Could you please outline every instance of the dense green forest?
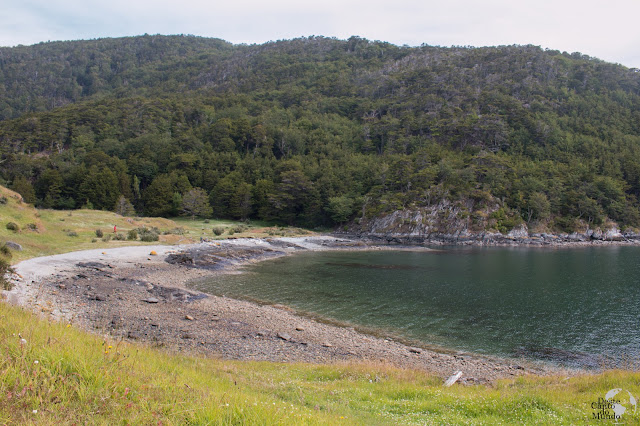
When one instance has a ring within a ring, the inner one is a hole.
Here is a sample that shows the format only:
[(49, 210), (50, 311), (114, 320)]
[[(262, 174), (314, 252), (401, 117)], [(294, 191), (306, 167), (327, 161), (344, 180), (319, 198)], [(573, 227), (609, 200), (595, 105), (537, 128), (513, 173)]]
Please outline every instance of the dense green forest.
[(575, 53), (546, 50), (533, 46), (507, 46), (480, 48), (405, 47), (353, 37), (347, 40), (313, 37), (255, 45), (233, 45), (221, 40), (186, 36), (148, 36), (51, 43), (0, 49), (0, 182), (20, 192), (26, 200), (47, 208), (79, 208), (84, 206), (112, 210), (131, 204), (138, 214), (168, 216), (183, 213), (185, 197), (206, 193), (216, 218), (263, 219), (312, 227), (336, 225), (402, 210), (451, 203), (472, 230), (495, 229), (504, 232), (521, 223), (542, 229), (567, 232), (612, 221), (623, 227), (640, 227), (640, 72)]

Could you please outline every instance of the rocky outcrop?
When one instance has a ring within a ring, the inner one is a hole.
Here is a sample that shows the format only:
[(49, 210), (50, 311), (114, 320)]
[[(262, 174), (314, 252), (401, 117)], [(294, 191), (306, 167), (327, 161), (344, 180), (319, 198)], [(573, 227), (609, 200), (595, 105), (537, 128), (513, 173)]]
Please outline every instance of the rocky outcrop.
[(640, 233), (629, 231), (622, 233), (615, 225), (604, 229), (598, 228), (568, 234), (532, 233), (524, 223), (518, 225), (507, 232), (501, 233), (489, 227), (495, 224), (486, 219), (494, 211), (498, 210), (499, 206), (480, 212), (474, 212), (475, 215), (485, 218), (484, 222), (478, 223), (463, 206), (455, 205), (445, 201), (433, 206), (424, 208), (400, 210), (378, 217), (361, 219), (336, 233), (346, 237), (364, 239), (377, 244), (422, 245), (428, 244), (457, 245), (522, 245), (535, 246), (577, 244), (596, 242), (617, 242), (640, 243)]

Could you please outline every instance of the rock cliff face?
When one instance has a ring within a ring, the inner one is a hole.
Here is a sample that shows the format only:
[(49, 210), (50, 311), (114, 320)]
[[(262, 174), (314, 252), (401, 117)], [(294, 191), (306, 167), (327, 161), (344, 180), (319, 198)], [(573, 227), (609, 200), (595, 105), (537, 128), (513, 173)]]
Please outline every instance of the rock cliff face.
[(522, 223), (503, 233), (496, 230), (497, 221), (490, 218), (492, 213), (499, 210), (499, 205), (470, 215), (464, 207), (444, 201), (436, 205), (428, 207), (395, 211), (389, 214), (377, 217), (359, 219), (336, 233), (342, 235), (367, 239), (378, 243), (411, 245), (436, 244), (483, 245), (530, 245), (534, 246), (597, 242), (619, 242), (640, 243), (640, 233), (628, 231), (623, 233), (615, 225), (605, 229), (597, 228), (580, 233), (531, 233), (526, 224)]

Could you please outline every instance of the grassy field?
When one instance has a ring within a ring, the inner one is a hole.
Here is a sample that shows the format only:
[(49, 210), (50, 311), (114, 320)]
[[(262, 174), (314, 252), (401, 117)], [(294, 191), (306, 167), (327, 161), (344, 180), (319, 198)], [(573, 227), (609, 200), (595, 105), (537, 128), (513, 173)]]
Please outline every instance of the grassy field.
[[(66, 324), (40, 320), (34, 314), (0, 303), (0, 424), (329, 424), (594, 424), (591, 405), (612, 388), (623, 388), (635, 395), (640, 395), (640, 374), (616, 371), (593, 376), (540, 378), (533, 377), (499, 382), (492, 386), (455, 386), (444, 388), (440, 379), (415, 371), (399, 370), (377, 364), (319, 366), (315, 365), (223, 361), (169, 353), (161, 350), (100, 338), (86, 333)], [(636, 424), (640, 419), (640, 413), (624, 415), (625, 424)]]
[[(41, 210), (23, 202), (18, 194), (0, 185), (0, 198), (4, 197), (7, 202), (0, 205), (0, 243), (11, 241), (22, 245), (23, 251), (13, 251), (12, 264), (28, 258), (86, 249), (115, 247), (138, 244), (186, 244), (200, 241), (200, 238), (213, 239), (236, 237), (253, 237), (306, 235), (310, 232), (297, 228), (284, 228), (261, 223), (257, 224), (246, 224), (238, 222), (181, 218), (170, 219), (158, 218), (138, 218), (124, 217), (108, 211), (84, 210), (63, 211), (57, 210)], [(156, 228), (160, 234), (158, 242), (127, 241), (126, 237), (129, 230), (143, 227)], [(114, 226), (124, 240), (114, 240)], [(9, 222), (15, 223), (19, 229), (15, 230), (6, 229)], [(104, 235), (101, 239), (97, 237), (96, 230), (101, 230)], [(217, 235), (213, 232), (214, 228), (220, 229), (223, 234)]]
[[(612, 388), (621, 388), (640, 398), (640, 373), (619, 371), (575, 377), (529, 377), (501, 381), (489, 386), (442, 386), (442, 380), (422, 372), (396, 369), (380, 364), (324, 365), (236, 362), (202, 358), (188, 354), (172, 354), (163, 349), (115, 341), (89, 334), (68, 324), (46, 321), (22, 309), (0, 303), (0, 424), (349, 424), (613, 424), (612, 420), (594, 420), (592, 406)], [(196, 241), (202, 236), (217, 238), (244, 236), (291, 235), (306, 233), (302, 230), (264, 226), (248, 226), (230, 222), (123, 218), (112, 213), (83, 210), (70, 212), (38, 211), (14, 198), (15, 194), (0, 187), (8, 202), (0, 206), (0, 242), (10, 240), (23, 245), (24, 251), (14, 253), (13, 260), (80, 249), (144, 243), (129, 241), (105, 241), (96, 238), (95, 229), (113, 232), (114, 223), (122, 233), (139, 226), (157, 227), (162, 231), (161, 242), (172, 243)], [(625, 403), (628, 410), (621, 419), (626, 424), (640, 424), (640, 411), (634, 413), (631, 404)], [(20, 226), (18, 231), (7, 230), (4, 224), (11, 220)], [(224, 231), (219, 237), (213, 234), (212, 227), (223, 227)]]

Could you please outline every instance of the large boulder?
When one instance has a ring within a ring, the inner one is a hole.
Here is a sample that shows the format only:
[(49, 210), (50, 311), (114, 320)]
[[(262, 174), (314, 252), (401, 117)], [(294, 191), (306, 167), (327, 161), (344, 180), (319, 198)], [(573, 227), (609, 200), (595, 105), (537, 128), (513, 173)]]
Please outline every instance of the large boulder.
[(528, 238), (529, 236), (528, 228), (526, 224), (520, 224), (522, 225), (513, 228), (507, 235), (508, 237), (515, 238)]
[(618, 228), (614, 226), (614, 227), (611, 228), (604, 232), (603, 237), (604, 240), (615, 241), (619, 241), (624, 239), (624, 237)]

